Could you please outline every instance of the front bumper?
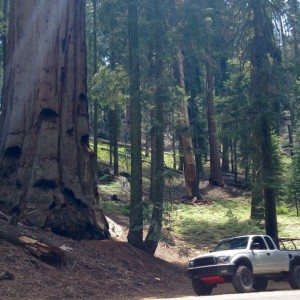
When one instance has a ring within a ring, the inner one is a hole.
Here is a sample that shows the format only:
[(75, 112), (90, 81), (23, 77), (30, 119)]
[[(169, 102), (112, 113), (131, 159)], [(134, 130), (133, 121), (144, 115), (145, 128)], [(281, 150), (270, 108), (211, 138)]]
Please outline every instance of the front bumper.
[(235, 264), (224, 264), (220, 265), (214, 265), (197, 267), (193, 268), (193, 267), (188, 268), (188, 274), (189, 278), (196, 278), (210, 276), (231, 276), (234, 274), (235, 268)]

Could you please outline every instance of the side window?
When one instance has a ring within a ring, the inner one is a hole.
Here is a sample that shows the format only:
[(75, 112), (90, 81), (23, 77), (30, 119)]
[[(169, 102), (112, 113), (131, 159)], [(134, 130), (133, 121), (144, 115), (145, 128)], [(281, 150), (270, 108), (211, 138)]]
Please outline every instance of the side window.
[(252, 243), (252, 244), (255, 248), (253, 249), (259, 250), (263, 250), (267, 249), (266, 245), (262, 237), (254, 237)]
[(270, 250), (274, 250), (275, 248), (274, 244), (270, 238), (271, 237), (265, 236), (264, 237), (267, 243)]

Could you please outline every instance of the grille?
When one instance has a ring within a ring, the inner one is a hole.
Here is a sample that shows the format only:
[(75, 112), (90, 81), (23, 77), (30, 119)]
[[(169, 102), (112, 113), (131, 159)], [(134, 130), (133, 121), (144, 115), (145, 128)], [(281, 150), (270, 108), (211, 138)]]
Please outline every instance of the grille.
[(194, 267), (199, 267), (203, 266), (212, 265), (216, 264), (215, 258), (213, 257), (206, 257), (208, 258), (203, 258), (195, 259), (194, 262)]

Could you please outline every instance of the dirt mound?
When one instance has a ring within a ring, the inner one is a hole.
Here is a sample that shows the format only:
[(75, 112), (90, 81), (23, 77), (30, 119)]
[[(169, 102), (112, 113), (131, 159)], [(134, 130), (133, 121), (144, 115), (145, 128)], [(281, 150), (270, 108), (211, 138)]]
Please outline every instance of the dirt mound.
[(170, 262), (161, 258), (152, 256), (130, 245), (124, 241), (124, 237), (103, 241), (72, 241), (49, 233), (49, 237), (73, 249), (66, 255), (65, 259), (43, 261), (35, 257), (22, 247), (0, 240), (0, 279), (1, 299), (138, 299), (161, 296), (178, 296), (182, 295), (193, 294), (189, 280), (186, 275), (186, 259), (175, 262), (177, 255), (175, 249), (168, 249), (161, 244), (157, 254), (163, 253), (166, 258), (170, 257)]

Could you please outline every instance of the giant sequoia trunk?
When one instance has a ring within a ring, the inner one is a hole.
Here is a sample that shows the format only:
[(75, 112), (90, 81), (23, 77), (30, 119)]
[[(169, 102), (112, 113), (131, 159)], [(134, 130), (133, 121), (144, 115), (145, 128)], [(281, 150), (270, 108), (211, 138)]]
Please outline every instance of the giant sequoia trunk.
[(99, 207), (97, 187), (91, 162), (92, 154), (89, 147), (88, 109), (86, 86), (85, 10), (84, 0), (58, 0), (54, 1), (44, 0), (11, 0), (7, 70), (4, 86), (3, 104), (0, 119), (0, 206), (11, 214), (15, 222), (20, 221), (26, 224), (42, 228), (50, 228), (53, 232), (77, 239), (86, 238), (104, 239), (109, 236), (107, 222)]

